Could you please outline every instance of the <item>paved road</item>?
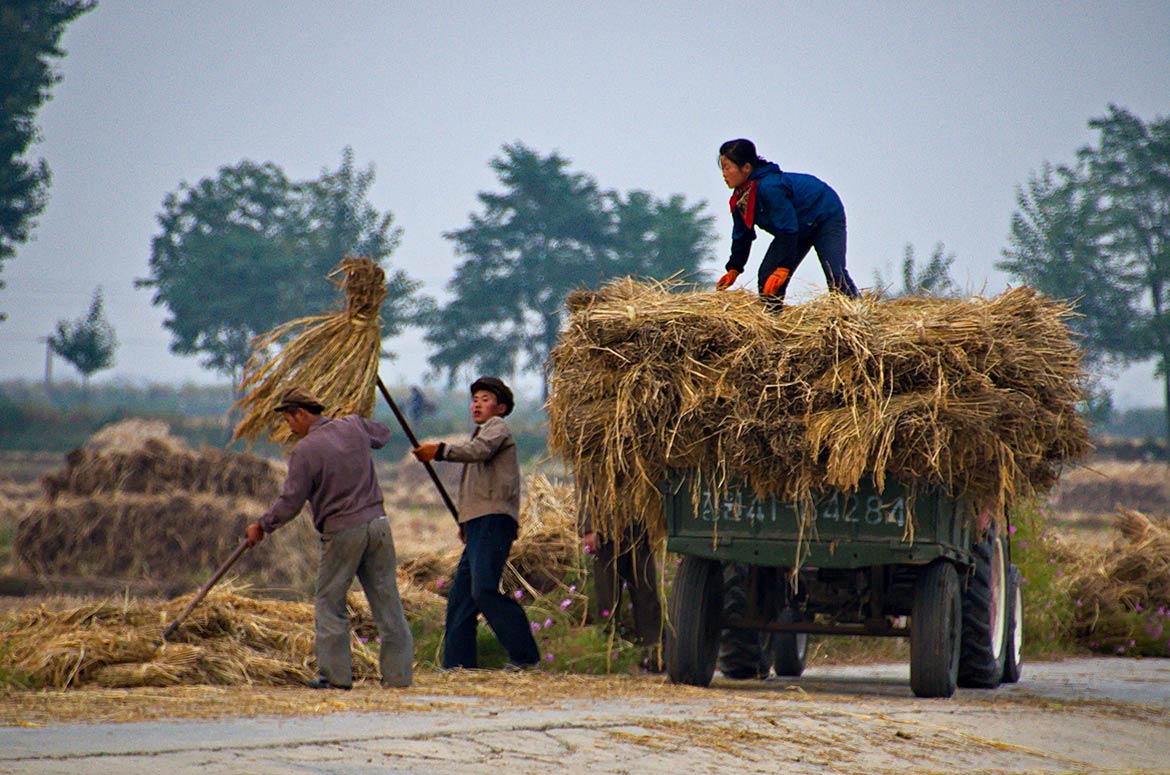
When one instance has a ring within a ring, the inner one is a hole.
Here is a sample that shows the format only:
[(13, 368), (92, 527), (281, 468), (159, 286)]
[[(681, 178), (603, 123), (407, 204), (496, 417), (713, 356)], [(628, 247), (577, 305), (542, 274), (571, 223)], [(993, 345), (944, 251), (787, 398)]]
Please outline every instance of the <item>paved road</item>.
[(883, 773), (1170, 773), (1170, 660), (1081, 659), (1027, 665), (1023, 683), (988, 692), (962, 690), (950, 700), (920, 700), (910, 695), (906, 665), (813, 668), (800, 678), (743, 683), (720, 680), (706, 693), (682, 692), (677, 702), (660, 689), (647, 698), (554, 701), (510, 706), (496, 697), (415, 697), (417, 710), (394, 713), (345, 713), (304, 718), (235, 718), (227, 720), (109, 724), (53, 724), (40, 728), (0, 727), (0, 772), (32, 775), (110, 773), (282, 773), (384, 773), (452, 775), (579, 772), (600, 773)]

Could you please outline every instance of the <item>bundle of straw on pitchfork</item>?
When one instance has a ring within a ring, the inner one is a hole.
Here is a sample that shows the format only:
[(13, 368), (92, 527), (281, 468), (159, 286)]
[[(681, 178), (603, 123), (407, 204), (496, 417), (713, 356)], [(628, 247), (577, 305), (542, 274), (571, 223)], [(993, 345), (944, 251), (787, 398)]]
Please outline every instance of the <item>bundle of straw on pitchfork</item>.
[[(370, 418), (373, 414), (382, 336), (379, 310), (387, 295), (384, 270), (367, 257), (346, 257), (327, 277), (345, 293), (345, 306), (333, 312), (292, 320), (256, 338), (241, 387), (242, 397), (235, 406), (243, 415), (235, 428), (232, 440), (243, 439), (252, 442), (264, 435), (279, 444), (292, 441), (291, 431), (274, 411), (285, 389), (295, 386), (309, 389), (325, 404), (330, 415), (341, 416), (357, 413)], [(274, 346), (280, 348), (274, 356), (269, 353)]]

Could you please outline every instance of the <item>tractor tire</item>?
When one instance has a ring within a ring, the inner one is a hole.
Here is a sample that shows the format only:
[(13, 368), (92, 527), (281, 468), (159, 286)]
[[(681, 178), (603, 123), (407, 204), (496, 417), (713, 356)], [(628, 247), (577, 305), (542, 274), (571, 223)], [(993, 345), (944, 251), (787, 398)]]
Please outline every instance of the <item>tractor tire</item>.
[(963, 599), (963, 631), (959, 666), (958, 685), (963, 687), (992, 689), (1000, 685), (1004, 672), (1006, 647), (1008, 566), (1005, 544), (996, 531), (991, 530), (983, 541), (974, 547), (975, 567), (967, 576)]
[(669, 623), (665, 647), (666, 671), (671, 682), (704, 687), (709, 685), (712, 679), (718, 654), (723, 595), (723, 578), (721, 564), (717, 561), (687, 556), (682, 559), (674, 580), (669, 605)]
[[(744, 680), (766, 678), (771, 668), (765, 653), (765, 633), (753, 629), (727, 628), (721, 634), (717, 666), (724, 677), (736, 680)], [(751, 570), (748, 565), (737, 563), (728, 563), (723, 570), (723, 615), (725, 619), (742, 616), (748, 612), (750, 594)]]
[(916, 581), (915, 592), (912, 608), (910, 646), (911, 650), (910, 671), (911, 688), (917, 697), (949, 697), (953, 695), (957, 682), (962, 624), (962, 607), (959, 578), (954, 566), (947, 560), (937, 560), (921, 570)]
[[(769, 636), (769, 652), (772, 657), (772, 666), (777, 676), (798, 677), (802, 674), (805, 667), (808, 647), (808, 633), (772, 632)], [(796, 611), (791, 608), (784, 608), (779, 617), (780, 622), (788, 624), (798, 621)]]
[(1022, 576), (1019, 569), (1014, 563), (1009, 566), (1006, 591), (1007, 611), (1004, 668), (1002, 679), (1003, 683), (1016, 683), (1020, 680), (1022, 669), (1023, 621)]

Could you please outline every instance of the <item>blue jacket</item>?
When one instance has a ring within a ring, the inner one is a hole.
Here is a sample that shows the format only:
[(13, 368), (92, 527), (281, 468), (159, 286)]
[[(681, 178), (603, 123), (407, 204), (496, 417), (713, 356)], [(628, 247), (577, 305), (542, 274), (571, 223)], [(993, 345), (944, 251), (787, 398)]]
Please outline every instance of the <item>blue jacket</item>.
[(844, 215), (844, 206), (839, 196), (829, 185), (812, 175), (782, 171), (775, 163), (768, 162), (753, 171), (749, 179), (757, 181), (753, 228), (749, 228), (737, 210), (732, 209), (733, 224), (731, 257), (725, 268), (742, 272), (749, 256), (751, 243), (756, 237), (754, 226), (758, 226), (773, 235), (794, 234), (799, 242), (809, 236), (824, 222)]

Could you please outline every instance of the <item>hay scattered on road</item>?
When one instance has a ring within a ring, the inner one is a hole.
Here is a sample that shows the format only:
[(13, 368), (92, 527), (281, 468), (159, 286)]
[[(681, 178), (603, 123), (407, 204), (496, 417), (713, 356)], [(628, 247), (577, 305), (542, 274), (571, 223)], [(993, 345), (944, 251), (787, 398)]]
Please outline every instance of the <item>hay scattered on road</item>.
[(1002, 515), (1004, 504), (1053, 486), (1061, 463), (1082, 457), (1089, 449), (1087, 428), (1075, 409), (1079, 399), (1080, 353), (1068, 332), (1069, 307), (1022, 287), (989, 299), (848, 299), (832, 294), (770, 315), (752, 293), (671, 293), (667, 287), (622, 280), (595, 293), (577, 292), (569, 298), (570, 321), (551, 357), (550, 446), (571, 464), (605, 533), (644, 523), (654, 538), (664, 534), (659, 486), (670, 469), (698, 469), (717, 489), (733, 478), (747, 482), (760, 494), (803, 503), (825, 488), (853, 491), (868, 476), (881, 487), (887, 478), (962, 494), (974, 508)]

